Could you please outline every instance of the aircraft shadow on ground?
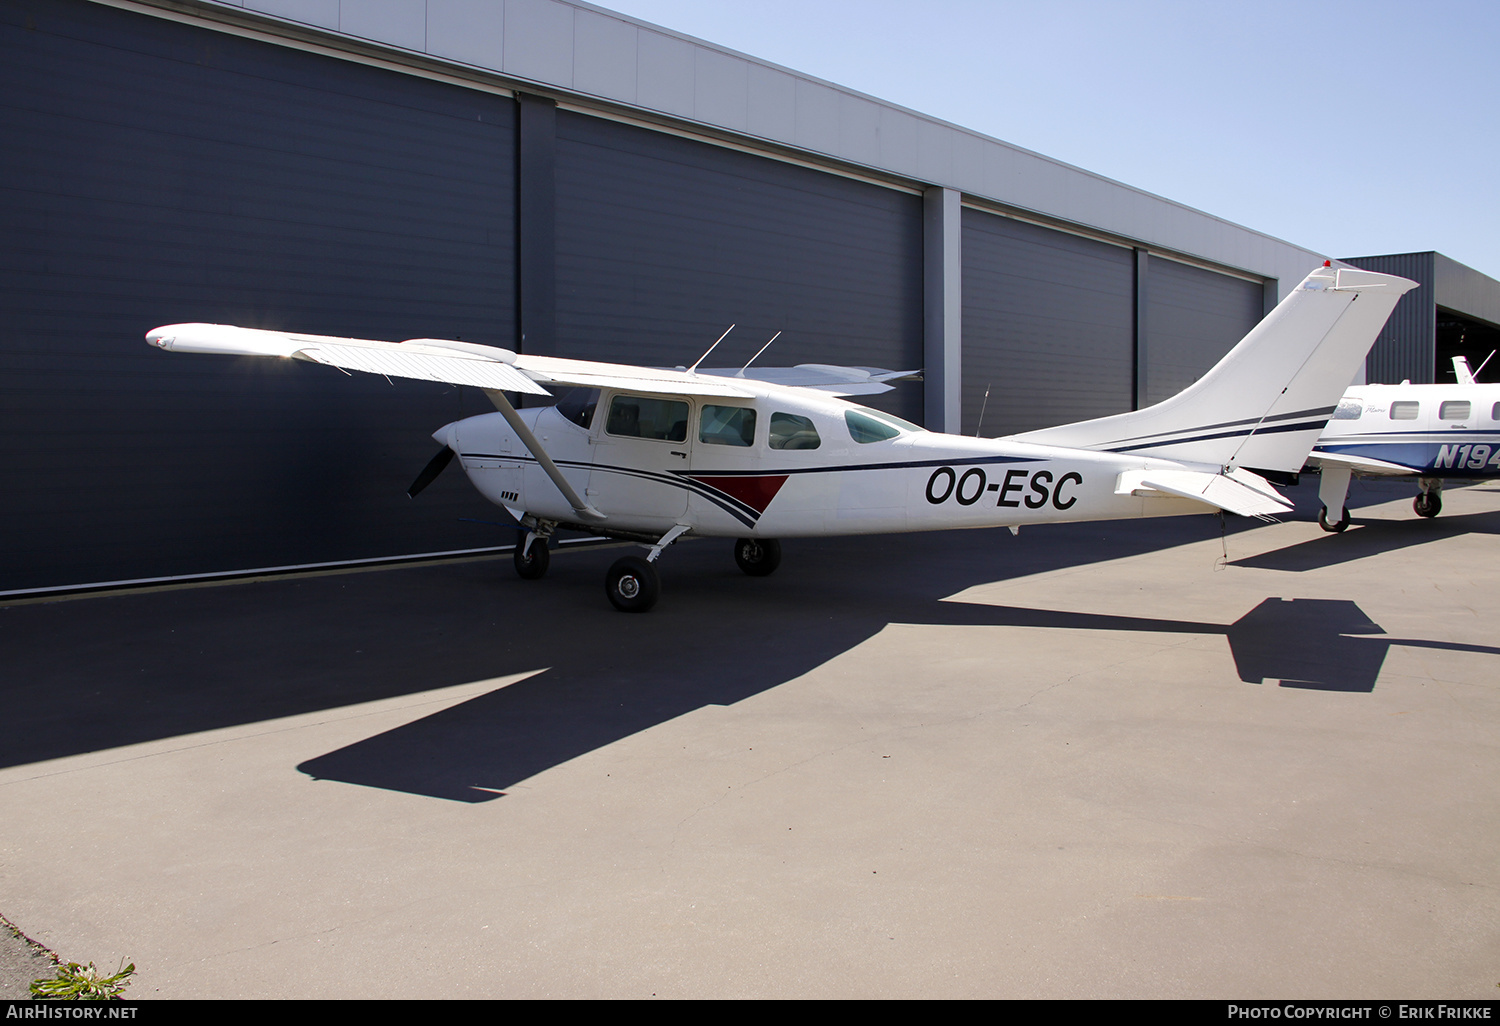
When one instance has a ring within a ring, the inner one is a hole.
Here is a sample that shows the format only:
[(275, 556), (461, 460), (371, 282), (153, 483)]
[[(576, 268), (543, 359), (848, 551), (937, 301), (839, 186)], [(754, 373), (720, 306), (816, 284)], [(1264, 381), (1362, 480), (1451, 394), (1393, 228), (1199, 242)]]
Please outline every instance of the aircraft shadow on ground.
[(1318, 530), (1316, 536), (1283, 548), (1232, 561), (1230, 565), (1293, 572), (1316, 570), (1392, 551), (1471, 533), (1500, 534), (1500, 512), (1441, 516), (1430, 520), (1415, 518), (1396, 521), (1361, 521), (1356, 513), (1349, 528), (1341, 534), (1332, 534)]
[[(783, 567), (773, 578), (746, 579), (734, 567), (725, 541), (676, 545), (664, 558), (663, 603), (645, 617), (615, 613), (603, 595), (602, 571), (622, 550), (611, 548), (558, 554), (546, 581), (514, 579), (507, 561), (484, 561), (0, 608), (0, 650), (7, 654), (6, 711), (12, 734), (0, 765), (16, 765), (379, 700), (527, 672), (533, 676), (300, 764), (309, 776), (462, 801), (483, 801), (550, 767), (706, 705), (728, 705), (795, 679), (897, 623), (1226, 634), (1242, 679), (1353, 691), (1370, 691), (1390, 643), (1353, 603), (1268, 600), (1234, 624), (1193, 623), (944, 601), (971, 586), (1213, 539), (1221, 532), (1215, 517), (1030, 528), (1018, 540), (1001, 531), (789, 542)], [(1255, 526), (1231, 519), (1231, 533)]]
[[(809, 670), (807, 637), (786, 637), (786, 655), (730, 644), (723, 651), (679, 650), (676, 638), (667, 633), (652, 640), (664, 643), (636, 649), (619, 674), (600, 675), (597, 665), (576, 666), (565, 660), (542, 673), (304, 763), (297, 768), (314, 777), (471, 802), (491, 800), (518, 782), (572, 758), (706, 705), (728, 705), (789, 679)], [(1268, 598), (1231, 625), (941, 601), (895, 602), (878, 624), (839, 614), (821, 624), (834, 655), (864, 640), (887, 623), (1225, 635), (1240, 679), (1248, 683), (1279, 682), (1281, 686), (1347, 692), (1372, 692), (1390, 646), (1400, 644), (1500, 655), (1500, 648), (1389, 638), (1353, 601)], [(749, 621), (741, 626), (753, 634), (763, 623)]]

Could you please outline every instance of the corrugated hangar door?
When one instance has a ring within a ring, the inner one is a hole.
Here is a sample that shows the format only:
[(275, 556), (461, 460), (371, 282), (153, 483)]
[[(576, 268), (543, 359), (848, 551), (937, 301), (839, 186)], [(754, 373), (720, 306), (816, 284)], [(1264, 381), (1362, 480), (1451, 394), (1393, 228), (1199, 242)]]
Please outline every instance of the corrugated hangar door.
[(970, 208), (963, 211), (963, 314), (963, 433), (992, 437), (1130, 410), (1134, 387), (1134, 251)]
[(204, 321), (388, 339), (429, 336), (511, 345), (514, 334), (514, 100), (94, 4), (67, 0), (0, 0), (0, 184), (4, 197), (0, 226), (0, 456), (10, 480), (0, 514), (6, 545), (0, 591), (456, 549), (504, 542), (494, 530), (458, 520), (490, 509), (452, 472), (413, 503), (402, 492), (436, 449), (428, 434), (452, 418), (489, 408), (482, 397), (442, 386), (341, 374), (328, 367), (164, 353), (147, 347), (142, 335), (161, 323)]
[[(916, 369), (922, 365), (922, 202), (918, 195), (579, 113), (557, 112), (557, 337), (560, 356), (671, 366), (692, 364), (731, 323), (738, 326), (709, 359), (708, 365), (739, 366), (777, 331), (784, 333), (757, 362), (765, 366), (815, 362)], [(884, 396), (865, 397), (870, 404), (921, 422), (921, 383), (906, 383)]]
[(1147, 262), (1144, 353), (1145, 391), (1141, 406), (1153, 405), (1181, 391), (1204, 374), (1263, 318), (1263, 285), (1152, 255)]

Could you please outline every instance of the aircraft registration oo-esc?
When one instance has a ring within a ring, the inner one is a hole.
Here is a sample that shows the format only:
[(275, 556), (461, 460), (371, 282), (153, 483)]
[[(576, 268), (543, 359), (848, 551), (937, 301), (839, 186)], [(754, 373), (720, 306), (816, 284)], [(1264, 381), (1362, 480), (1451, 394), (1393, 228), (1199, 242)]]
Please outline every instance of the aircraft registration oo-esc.
[[(779, 538), (921, 531), (1177, 515), (1219, 511), (1266, 518), (1293, 508), (1258, 472), (1297, 473), (1398, 298), (1416, 284), (1401, 277), (1326, 265), (1308, 276), (1209, 372), (1178, 395), (1147, 409), (995, 439), (939, 434), (840, 398), (886, 391), (890, 380), (917, 373), (812, 365), (787, 368), (666, 370), (535, 356), (460, 341), (416, 339), (398, 343), (308, 335), (208, 324), (173, 324), (149, 331), (146, 341), (167, 351), (293, 358), (348, 370), (473, 386), (484, 390), (498, 411), (448, 424), (433, 434), (444, 447), (408, 490), (415, 495), (456, 456), (480, 493), (510, 513), (527, 532), (514, 557), (520, 576), (539, 579), (548, 567), (547, 539), (560, 527), (640, 543), (650, 551), (616, 561), (605, 576), (608, 598), (623, 612), (651, 609), (661, 589), (654, 564), (665, 548), (686, 535), (734, 538), (736, 561), (748, 575), (769, 575), (780, 562)], [(515, 410), (505, 392), (550, 395), (544, 385), (573, 387), (555, 406)]]

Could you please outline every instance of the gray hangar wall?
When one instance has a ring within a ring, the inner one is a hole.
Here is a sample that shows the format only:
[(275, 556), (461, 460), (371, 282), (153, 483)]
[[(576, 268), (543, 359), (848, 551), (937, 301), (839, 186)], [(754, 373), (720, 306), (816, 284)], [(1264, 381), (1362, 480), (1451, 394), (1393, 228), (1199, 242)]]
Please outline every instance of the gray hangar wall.
[[(373, 338), (450, 337), (558, 355), (665, 365), (691, 363), (732, 321), (738, 325), (711, 362), (740, 363), (776, 331), (785, 332), (761, 362), (828, 362), (918, 368), (924, 356), (923, 185), (867, 178), (561, 106), (534, 91), (516, 95), (500, 81), (440, 80), (82, 0), (0, 0), (0, 187), (5, 191), (0, 282), (0, 446), (12, 478), (0, 515), (7, 542), (0, 593), (486, 548), (511, 541), (498, 513), (451, 471), (413, 502), (402, 493), (436, 448), (428, 434), (449, 420), (491, 409), (474, 390), (341, 374), (329, 368), (157, 353), (142, 334), (160, 323), (197, 320)], [(1133, 408), (1169, 395), (1211, 365), (1261, 314), (1263, 285), (1107, 241), (969, 206), (962, 211), (963, 427), (989, 436)], [(910, 384), (871, 403), (921, 422), (923, 386)]]
[[(143, 332), (161, 323), (196, 320), (374, 338), (447, 337), (517, 347), (521, 320), (540, 326), (523, 349), (669, 366), (694, 360), (732, 321), (740, 324), (716, 355), (741, 362), (778, 329), (777, 360), (921, 366), (921, 195), (536, 104), (73, 0), (3, 0), (0, 4), (0, 117), (6, 283), (0, 293), (1, 447), (15, 480), (0, 519), (9, 542), (0, 592), (467, 549), (509, 543), (498, 513), (451, 472), (413, 503), (402, 492), (433, 452), (429, 433), (455, 417), (489, 411), (487, 400), (470, 390), (259, 361), (161, 354), (144, 345)], [(920, 420), (921, 386), (909, 386), (884, 405)], [(528, 159), (517, 160), (518, 109), (531, 121)], [(556, 311), (537, 311), (551, 278)]]
[[(1471, 368), (1478, 370), (1500, 346), (1500, 282), (1437, 252), (1421, 252), (1345, 258), (1348, 263), (1371, 270), (1401, 275), (1420, 283), (1418, 288), (1404, 294), (1371, 350), (1366, 363), (1366, 379), (1373, 383), (1398, 383), (1405, 379), (1417, 383), (1448, 382), (1454, 380), (1451, 358), (1465, 355)], [(1494, 361), (1485, 371), (1493, 381)]]
[(422, 510), (401, 493), (435, 448), (427, 433), (461, 413), (479, 413), (483, 397), (251, 360), (179, 358), (148, 349), (142, 335), (158, 323), (201, 320), (342, 335), (445, 336), (506, 345), (514, 333), (514, 101), (95, 5), (64, 0), (5, 0), (0, 9), (0, 178), (5, 194), (0, 256), (6, 263), (0, 295), (0, 444), (10, 480), (0, 520), (7, 546), (0, 591), (294, 564), (489, 544), (488, 532), (457, 520), (473, 508), (459, 489), (435, 493)]
[(1254, 281), (1151, 255), (1143, 250), (967, 208), (963, 213), (962, 341), (963, 432), (995, 436), (1117, 413), (1158, 403), (1195, 381), (1254, 326), (1274, 302), (1275, 283)]
[[(919, 195), (573, 112), (557, 112), (557, 343), (559, 356), (674, 365), (691, 365), (731, 323), (736, 328), (714, 352), (710, 365), (739, 367), (778, 331), (784, 332), (759, 361), (775, 365), (814, 362), (917, 368), (922, 365), (922, 201)], [(922, 389), (911, 384), (870, 403), (918, 422), (922, 417)]]

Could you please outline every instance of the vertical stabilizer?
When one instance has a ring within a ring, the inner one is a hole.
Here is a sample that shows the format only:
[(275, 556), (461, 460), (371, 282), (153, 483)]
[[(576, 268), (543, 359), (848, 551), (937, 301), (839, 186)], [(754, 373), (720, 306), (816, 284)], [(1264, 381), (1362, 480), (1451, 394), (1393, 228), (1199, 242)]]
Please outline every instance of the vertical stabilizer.
[(1405, 278), (1355, 269), (1324, 267), (1315, 270), (1203, 377), (1175, 396), (1144, 410), (1020, 434), (1016, 438), (1031, 442), (1164, 458), (1219, 467), (1242, 467), (1289, 472), (1299, 470), (1336, 405), (1401, 296), (1417, 284)]

